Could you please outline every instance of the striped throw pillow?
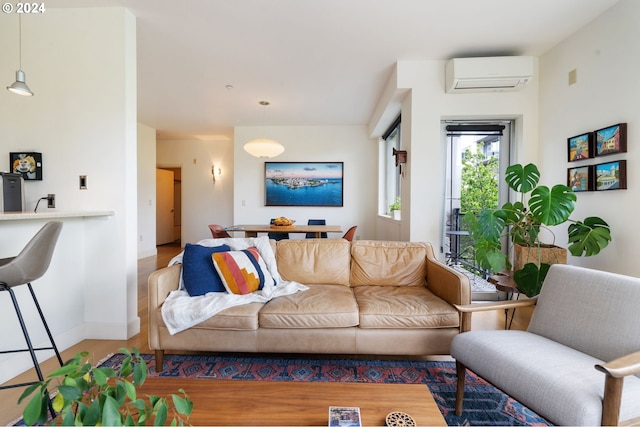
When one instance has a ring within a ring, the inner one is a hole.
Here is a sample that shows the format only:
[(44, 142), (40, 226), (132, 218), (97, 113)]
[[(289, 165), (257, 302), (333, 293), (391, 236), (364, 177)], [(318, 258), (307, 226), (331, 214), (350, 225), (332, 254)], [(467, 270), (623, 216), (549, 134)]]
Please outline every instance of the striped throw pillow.
[(262, 289), (265, 284), (275, 284), (275, 283), (256, 247), (251, 247), (245, 250), (213, 253), (212, 257), (214, 265), (219, 275), (224, 286), (229, 293), (244, 295)]

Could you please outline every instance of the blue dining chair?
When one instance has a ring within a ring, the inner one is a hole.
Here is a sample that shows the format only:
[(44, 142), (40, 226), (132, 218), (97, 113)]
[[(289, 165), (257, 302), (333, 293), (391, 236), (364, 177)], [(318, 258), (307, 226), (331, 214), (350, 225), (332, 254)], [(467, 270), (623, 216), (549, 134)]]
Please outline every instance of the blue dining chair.
[[(289, 233), (279, 232), (269, 232), (268, 235), (269, 239), (275, 240), (277, 241), (285, 239), (289, 239)], [(275, 219), (273, 217), (270, 221), (270, 224), (274, 224)]]
[[(309, 219), (308, 221), (308, 225), (326, 225), (326, 220), (324, 219)], [(306, 233), (306, 238), (315, 238), (316, 234), (317, 233)], [(320, 237), (322, 238), (326, 238), (328, 237), (326, 232), (322, 232)]]

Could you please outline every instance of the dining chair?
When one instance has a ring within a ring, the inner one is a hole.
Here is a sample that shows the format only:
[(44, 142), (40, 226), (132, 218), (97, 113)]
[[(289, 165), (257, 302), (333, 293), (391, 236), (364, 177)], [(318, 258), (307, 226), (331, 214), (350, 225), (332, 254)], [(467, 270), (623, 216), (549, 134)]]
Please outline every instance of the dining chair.
[[(285, 239), (289, 239), (289, 233), (279, 232), (269, 232), (268, 235), (269, 239), (275, 240), (277, 241)], [(270, 219), (270, 224), (274, 224), (275, 218)]]
[(351, 226), (343, 236), (342, 238), (347, 240), (351, 242), (354, 239), (357, 226)]
[[(26, 342), (27, 348), (0, 351), (0, 354), (5, 354), (23, 352), (29, 352), (39, 381), (43, 383), (44, 379), (35, 351), (48, 350), (53, 350), (61, 367), (63, 366), (63, 362), (31, 283), (44, 275), (48, 269), (63, 224), (59, 221), (50, 221), (45, 224), (31, 239), (17, 256), (8, 258), (0, 259), (0, 291), (7, 291), (11, 299), (24, 337)], [(13, 288), (22, 285), (27, 285), (31, 296), (49, 340), (51, 346), (43, 347), (34, 347), (31, 340), (18, 300)], [(28, 386), (37, 383), (37, 380), (0, 387), (2, 389)], [(56, 416), (50, 401), (49, 408), (51, 415)]]
[[(326, 225), (326, 220), (324, 219), (309, 219), (308, 221), (308, 225)], [(316, 233), (306, 233), (306, 238), (314, 238), (316, 237)], [(326, 238), (328, 237), (326, 232), (322, 232), (320, 236), (322, 238)]]
[(208, 226), (211, 232), (213, 238), (229, 238), (233, 237), (221, 226), (216, 224), (211, 224)]

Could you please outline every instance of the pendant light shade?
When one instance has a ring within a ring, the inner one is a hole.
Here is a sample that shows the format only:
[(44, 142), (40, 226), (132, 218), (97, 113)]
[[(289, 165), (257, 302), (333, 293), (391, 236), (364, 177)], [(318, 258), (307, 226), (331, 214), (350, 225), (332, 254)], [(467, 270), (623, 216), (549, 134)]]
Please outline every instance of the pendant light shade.
[(266, 138), (258, 138), (247, 142), (244, 146), (244, 150), (251, 155), (255, 157), (264, 158), (270, 158), (275, 157), (283, 153), (285, 150), (284, 146), (278, 142), (274, 140)]
[[(275, 157), (283, 153), (285, 149), (283, 145), (276, 141), (265, 137), (261, 137), (252, 140), (246, 143), (243, 147), (246, 152), (255, 157), (264, 158), (270, 158)], [(263, 108), (263, 122), (266, 112), (266, 106), (271, 104), (267, 101), (260, 101), (259, 103)]]
[(19, 21), (19, 68), (16, 72), (16, 81), (6, 89), (13, 93), (25, 96), (34, 96), (34, 94), (26, 84), (26, 77), (24, 71), (22, 71), (22, 66), (21, 62), (22, 54), (21, 33), (22, 35), (21, 26), (21, 19), (22, 15), (18, 13)]
[(21, 70), (16, 70), (16, 81), (11, 85), (6, 88), (13, 93), (25, 96), (33, 96), (34, 94), (29, 88), (26, 83), (25, 73)]

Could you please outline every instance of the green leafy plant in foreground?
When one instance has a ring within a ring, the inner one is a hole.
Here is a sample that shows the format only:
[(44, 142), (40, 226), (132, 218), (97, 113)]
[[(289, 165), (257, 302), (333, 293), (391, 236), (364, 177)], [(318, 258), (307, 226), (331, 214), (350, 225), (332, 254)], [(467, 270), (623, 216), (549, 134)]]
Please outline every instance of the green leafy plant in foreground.
[(148, 374), (148, 369), (146, 363), (136, 348), (131, 351), (125, 348), (119, 349), (125, 356), (118, 371), (107, 367), (97, 367), (88, 362), (88, 352), (81, 352), (49, 375), (46, 380), (29, 386), (19, 399), (18, 404), (34, 393), (23, 412), (23, 419), (27, 425), (47, 423), (49, 397), (48, 388), (55, 379), (58, 383), (55, 387), (58, 392), (51, 403), (58, 416), (48, 422), (53, 425), (109, 425), (113, 426), (130, 425), (165, 425), (168, 419), (172, 425), (184, 425), (192, 411), (194, 405), (183, 389), (178, 390), (180, 394), (172, 394), (166, 397), (160, 397), (151, 395), (139, 396), (137, 389), (143, 385)]

